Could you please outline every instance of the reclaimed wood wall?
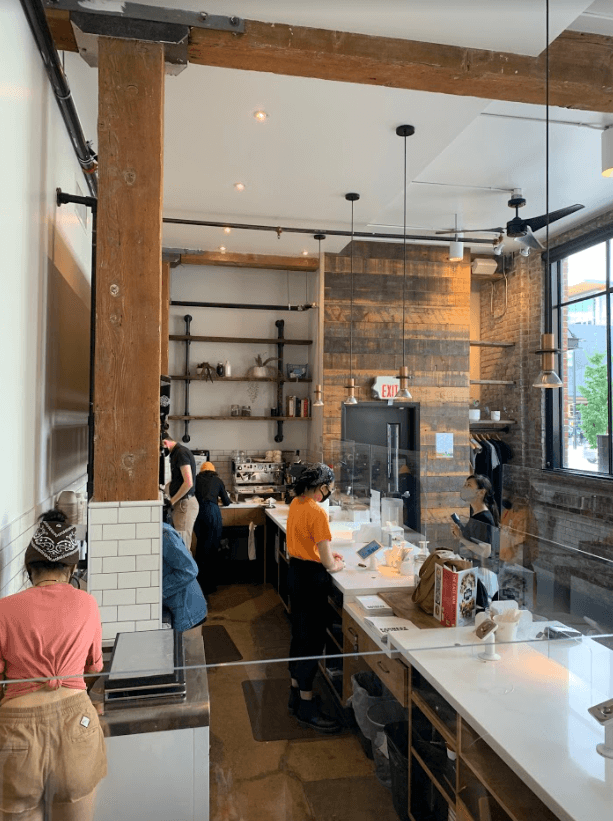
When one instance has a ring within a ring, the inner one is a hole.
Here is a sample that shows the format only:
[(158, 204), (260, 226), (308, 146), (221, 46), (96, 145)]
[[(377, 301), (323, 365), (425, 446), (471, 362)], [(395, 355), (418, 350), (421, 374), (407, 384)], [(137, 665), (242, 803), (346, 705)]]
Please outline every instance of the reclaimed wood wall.
[[(462, 263), (449, 263), (447, 249), (410, 245), (407, 249), (405, 292), (405, 362), (412, 377), (409, 387), (414, 401), (420, 404), (420, 449), (422, 524), (427, 527), (427, 537), (438, 544), (449, 543), (450, 513), (458, 509), (458, 491), (470, 470), (468, 436), (470, 295), (470, 260), (468, 251)], [(354, 242), (353, 372), (360, 401), (372, 401), (371, 383), (376, 375), (397, 375), (402, 362), (402, 329), (403, 247), (396, 244)], [(341, 438), (341, 409), (350, 368), (351, 270), (349, 245), (342, 254), (325, 254), (324, 397), (324, 452), (331, 455), (334, 442)], [(436, 457), (435, 435), (438, 431), (454, 434), (454, 455), (452, 459)]]

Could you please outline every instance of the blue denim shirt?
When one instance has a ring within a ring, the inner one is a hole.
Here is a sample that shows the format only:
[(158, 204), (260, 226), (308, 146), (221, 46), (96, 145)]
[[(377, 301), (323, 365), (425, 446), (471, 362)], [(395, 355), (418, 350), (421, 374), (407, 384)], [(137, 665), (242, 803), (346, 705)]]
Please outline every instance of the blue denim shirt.
[(207, 614), (207, 604), (197, 580), (198, 568), (181, 537), (173, 527), (163, 523), (163, 559), (162, 588), (163, 605), (172, 613), (173, 629), (180, 631), (188, 630), (203, 621)]

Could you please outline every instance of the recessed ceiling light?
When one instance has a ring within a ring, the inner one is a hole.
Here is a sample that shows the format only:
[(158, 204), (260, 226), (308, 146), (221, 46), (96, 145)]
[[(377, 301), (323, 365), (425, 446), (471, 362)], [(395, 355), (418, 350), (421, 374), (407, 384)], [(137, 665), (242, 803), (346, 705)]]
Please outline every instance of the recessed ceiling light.
[(245, 186), (242, 182), (238, 182), (234, 184), (234, 186), (237, 191), (241, 191), (245, 190)]
[(260, 122), (261, 122), (265, 121), (268, 117), (268, 115), (265, 111), (261, 110), (256, 110), (253, 115), (256, 120)]
[(221, 246), (220, 245), (219, 250), (221, 253), (225, 253), (227, 249), (226, 248), (225, 246)]
[(230, 234), (231, 232), (231, 228), (229, 227), (223, 227), (225, 228), (223, 230), (225, 234)]

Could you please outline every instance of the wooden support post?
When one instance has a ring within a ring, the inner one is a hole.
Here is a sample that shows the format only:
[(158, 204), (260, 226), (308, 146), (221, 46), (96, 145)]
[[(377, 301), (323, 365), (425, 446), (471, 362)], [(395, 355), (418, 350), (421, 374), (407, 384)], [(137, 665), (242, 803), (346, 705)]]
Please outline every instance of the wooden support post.
[(161, 294), (164, 64), (164, 45), (100, 37), (99, 42), (99, 116), (98, 127), (99, 187), (98, 210), (97, 330), (95, 356), (95, 454), (94, 497), (96, 502), (111, 501), (150, 500), (158, 498), (159, 398)]
[(161, 309), (161, 348), (160, 371), (161, 375), (169, 375), (169, 318), (170, 296), (170, 264), (167, 262), (162, 262), (162, 289), (160, 309)]

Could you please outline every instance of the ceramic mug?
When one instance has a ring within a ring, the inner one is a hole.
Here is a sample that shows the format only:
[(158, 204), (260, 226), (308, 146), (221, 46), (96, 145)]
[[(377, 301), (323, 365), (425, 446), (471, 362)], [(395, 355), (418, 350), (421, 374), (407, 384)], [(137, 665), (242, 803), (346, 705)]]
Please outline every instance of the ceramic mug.
[(491, 416), (491, 421), (500, 421), (500, 411), (491, 411), (490, 417)]

